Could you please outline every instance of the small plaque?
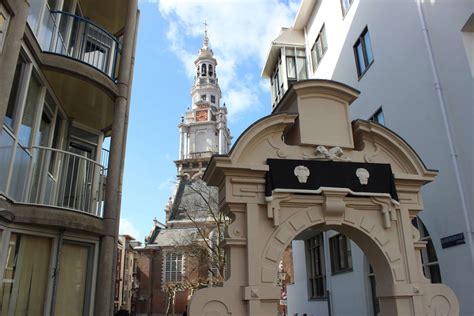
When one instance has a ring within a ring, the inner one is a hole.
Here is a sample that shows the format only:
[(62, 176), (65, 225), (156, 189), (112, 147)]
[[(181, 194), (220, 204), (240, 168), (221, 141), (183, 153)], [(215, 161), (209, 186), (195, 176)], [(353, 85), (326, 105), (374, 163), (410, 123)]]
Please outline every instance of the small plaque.
[(459, 245), (461, 244), (465, 244), (465, 238), (463, 233), (459, 233), (454, 235), (453, 235), (442, 238), (441, 239), (441, 244), (443, 249)]

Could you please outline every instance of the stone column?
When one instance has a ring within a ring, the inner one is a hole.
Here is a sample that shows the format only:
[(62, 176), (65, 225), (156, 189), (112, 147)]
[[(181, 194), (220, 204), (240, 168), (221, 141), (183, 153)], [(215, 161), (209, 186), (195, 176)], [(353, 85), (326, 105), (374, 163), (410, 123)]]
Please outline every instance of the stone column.
[(24, 33), (29, 10), (29, 1), (24, 0), (4, 1), (4, 6), (13, 11), (14, 12), (9, 12), (11, 16), (2, 52), (0, 56), (0, 123), (3, 123), (13, 82), (14, 75)]
[(119, 75), (117, 85), (119, 89), (119, 95), (115, 100), (113, 118), (112, 133), (105, 200), (103, 220), (104, 219), (105, 233), (100, 242), (99, 261), (96, 290), (95, 299), (95, 315), (112, 315), (113, 311), (114, 285), (115, 278), (118, 231), (120, 216), (121, 192), (121, 180), (125, 150), (127, 121), (130, 98), (129, 99), (131, 78), (133, 70), (133, 52), (135, 44), (138, 11), (137, 6), (137, 0), (128, 0), (127, 17), (124, 33), (124, 37), (119, 68)]

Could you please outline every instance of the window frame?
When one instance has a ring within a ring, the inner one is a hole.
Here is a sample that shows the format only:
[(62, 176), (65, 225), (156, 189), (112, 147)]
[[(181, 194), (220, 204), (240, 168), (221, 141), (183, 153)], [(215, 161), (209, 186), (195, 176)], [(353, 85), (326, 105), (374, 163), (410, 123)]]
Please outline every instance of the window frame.
[(355, 0), (348, 0), (349, 2), (349, 4), (346, 8), (344, 5), (344, 0), (340, 0), (342, 14), (343, 18), (346, 16), (352, 6), (352, 5), (354, 1)]
[[(163, 284), (168, 283), (182, 283), (184, 279), (185, 265), (185, 255), (181, 252), (175, 252), (169, 251), (171, 252), (167, 252), (163, 253), (164, 258), (163, 263)], [(171, 279), (171, 275), (173, 272), (171, 268), (172, 266), (171, 264), (173, 259), (172, 258), (173, 255), (176, 255), (176, 265), (180, 260), (181, 262), (181, 271), (175, 270), (176, 276), (175, 280)], [(168, 272), (167, 266), (168, 258), (170, 256), (170, 269)], [(178, 279), (178, 272), (180, 272), (180, 276)], [(182, 257), (180, 258), (182, 259), (178, 259), (178, 256)], [(169, 280), (168, 277), (168, 273), (169, 275)]]
[(2, 15), (5, 19), (3, 27), (0, 28), (0, 54), (2, 54), (3, 49), (6, 38), (8, 32), (11, 16), (11, 15), (7, 10), (4, 5), (0, 3), (0, 15)]
[[(372, 46), (372, 42), (368, 28), (366, 25), (365, 27), (359, 36), (353, 46), (354, 55), (358, 77), (359, 81), (365, 74), (374, 62), (374, 56)], [(370, 54), (372, 58), (369, 63), (367, 52), (367, 44), (365, 40), (365, 35), (367, 34), (369, 35), (370, 43)], [(364, 61), (364, 69), (362, 69), (359, 60), (359, 56), (358, 49), (360, 43), (362, 51), (362, 58)]]
[[(324, 300), (328, 298), (327, 293), (326, 268), (325, 256), (324, 241), (324, 236), (323, 232), (321, 232), (304, 241), (305, 243), (305, 247), (307, 275), (308, 298), (311, 300)], [(323, 293), (318, 293), (318, 289), (317, 285), (315, 285), (318, 280), (322, 280), (323, 288)], [(319, 269), (316, 269), (316, 266), (319, 262)], [(319, 274), (315, 271), (319, 270), (321, 272)], [(316, 256), (318, 258), (317, 263), (315, 259)]]
[[(417, 216), (412, 219), (412, 223), (420, 233), (420, 241), (426, 242), (426, 247), (420, 249), (421, 253), (422, 267), (424, 276), (432, 282), (430, 283), (442, 283), (442, 277), (441, 270), (439, 264), (439, 259), (431, 237), (428, 230), (422, 220)], [(433, 276), (431, 274), (431, 267), (436, 267), (439, 272), (439, 280), (433, 280)], [(433, 249), (436, 260), (431, 261), (430, 256), (428, 252), (428, 248), (430, 244)]]
[[(346, 236), (340, 233), (339, 233), (329, 238), (329, 244), (331, 267), (331, 274), (334, 275), (353, 271), (351, 243), (350, 239)], [(346, 246), (345, 252), (341, 249), (343, 244), (344, 242)], [(345, 261), (344, 262), (345, 267), (342, 267), (341, 261)], [(341, 254), (343, 255), (341, 258)]]
[[(382, 106), (380, 106), (369, 118), (368, 120), (379, 124), (385, 126), (385, 118)], [(380, 117), (382, 118), (380, 121)]]
[[(313, 70), (312, 68), (313, 73), (315, 73), (323, 59), (328, 49), (328, 45), (326, 33), (325, 28), (325, 23), (323, 23), (321, 28), (317, 36), (311, 49), (311, 59), (312, 63), (311, 63)], [(322, 54), (318, 59), (318, 44), (317, 46), (319, 39), (321, 41), (320, 42)]]

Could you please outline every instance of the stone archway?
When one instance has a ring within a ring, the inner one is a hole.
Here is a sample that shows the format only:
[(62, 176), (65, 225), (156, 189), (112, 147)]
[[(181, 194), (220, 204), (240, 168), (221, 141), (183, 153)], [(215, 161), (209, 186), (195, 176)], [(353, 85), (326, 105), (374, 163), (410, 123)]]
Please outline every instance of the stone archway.
[(425, 246), (411, 220), (422, 210), (421, 187), (434, 179), (436, 172), (426, 168), (411, 147), (394, 133), (380, 125), (365, 121), (349, 121), (348, 107), (357, 97), (358, 91), (337, 82), (321, 80), (309, 80), (294, 84), (271, 115), (256, 122), (243, 133), (228, 156), (214, 156), (203, 178), (210, 184), (219, 187), (220, 209), (233, 219), (226, 233), (225, 247), (227, 252), (230, 275), (221, 288), (207, 288), (195, 292), (190, 305), (190, 315), (255, 315), (262, 316), (275, 314), (280, 292), (277, 282), (278, 261), (287, 245), (301, 232), (310, 227), (339, 230), (356, 242), (368, 257), (374, 269), (377, 280), (377, 292), (381, 306), (381, 315), (459, 315), (458, 301), (451, 289), (441, 284), (431, 284), (423, 275), (419, 249)]

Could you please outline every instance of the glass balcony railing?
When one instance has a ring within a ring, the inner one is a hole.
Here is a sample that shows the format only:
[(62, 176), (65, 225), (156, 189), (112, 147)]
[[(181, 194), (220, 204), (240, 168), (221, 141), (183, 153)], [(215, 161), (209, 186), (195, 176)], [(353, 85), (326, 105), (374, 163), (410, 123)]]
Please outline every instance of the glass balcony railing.
[(118, 39), (96, 24), (80, 16), (74, 15), (70, 13), (59, 11), (50, 11), (46, 18), (47, 22), (43, 24), (42, 28), (39, 32), (38, 37), (41, 47), (44, 51), (69, 57), (86, 63), (99, 70), (108, 76), (114, 81), (116, 77), (116, 69), (117, 57), (119, 53), (119, 43)]
[(105, 192), (106, 168), (98, 162), (78, 154), (53, 148), (41, 147), (33, 147), (31, 150), (31, 166), (29, 169), (29, 175), (27, 180), (26, 195), (24, 202), (65, 208), (83, 212), (96, 216), (101, 217), (103, 209), (103, 200)]

